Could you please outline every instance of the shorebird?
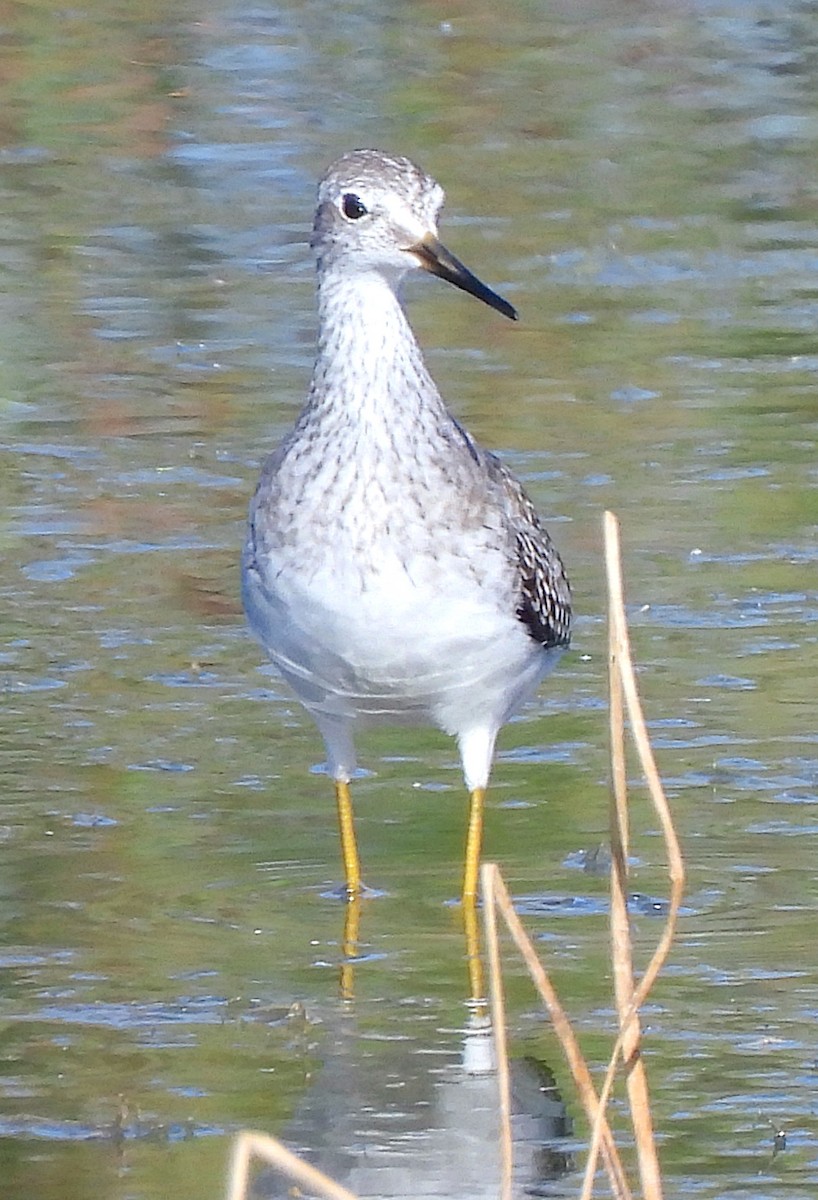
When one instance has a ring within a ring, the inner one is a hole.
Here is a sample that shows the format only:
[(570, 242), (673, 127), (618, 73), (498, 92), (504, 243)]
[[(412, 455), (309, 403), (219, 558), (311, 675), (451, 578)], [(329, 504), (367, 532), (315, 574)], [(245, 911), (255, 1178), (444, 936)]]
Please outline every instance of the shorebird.
[(399, 299), (399, 284), (416, 267), (452, 283), (512, 320), (516, 310), (474, 275), (438, 241), (437, 222), (445, 195), (441, 187), (408, 159), (364, 148), (338, 158), (320, 180), (311, 244), (317, 259), (318, 353), (305, 405), (291, 433), (265, 463), (251, 507), (243, 564), (243, 600), (250, 625), (278, 669), (314, 720), (323, 738), (337, 800), (346, 894), (351, 900), (363, 890), (349, 783), (356, 769), (354, 732), (368, 722), (429, 722), (456, 738), (470, 800), (462, 891), (464, 904), (475, 905), (481, 849), (484, 800), (499, 728), (533, 693), (570, 643), (570, 589), (559, 555), (520, 484), (494, 454), (482, 448), (448, 411), (428, 371)]

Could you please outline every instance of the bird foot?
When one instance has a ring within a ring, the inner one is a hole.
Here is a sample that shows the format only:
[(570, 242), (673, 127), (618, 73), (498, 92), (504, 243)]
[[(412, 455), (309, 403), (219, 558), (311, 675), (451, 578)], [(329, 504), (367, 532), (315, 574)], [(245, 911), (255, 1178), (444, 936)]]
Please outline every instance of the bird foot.
[(324, 898), (338, 900), (348, 903), (360, 900), (366, 900), (378, 898), (388, 895), (386, 891), (369, 887), (362, 883), (356, 891), (351, 890), (344, 884), (340, 884), (320, 894)]

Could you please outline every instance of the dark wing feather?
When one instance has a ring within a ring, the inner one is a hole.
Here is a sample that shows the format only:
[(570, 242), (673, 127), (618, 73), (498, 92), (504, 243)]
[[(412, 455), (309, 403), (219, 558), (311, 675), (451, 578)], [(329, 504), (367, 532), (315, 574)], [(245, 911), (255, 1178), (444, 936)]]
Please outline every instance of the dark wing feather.
[(571, 600), (570, 585), (559, 555), (548, 533), (541, 524), (535, 509), (519, 482), (494, 455), (486, 454), (487, 465), (504, 495), (508, 517), (514, 537), (518, 571), (517, 582), (518, 591), (517, 616), (526, 626), (531, 637), (545, 648), (566, 647), (570, 644)]

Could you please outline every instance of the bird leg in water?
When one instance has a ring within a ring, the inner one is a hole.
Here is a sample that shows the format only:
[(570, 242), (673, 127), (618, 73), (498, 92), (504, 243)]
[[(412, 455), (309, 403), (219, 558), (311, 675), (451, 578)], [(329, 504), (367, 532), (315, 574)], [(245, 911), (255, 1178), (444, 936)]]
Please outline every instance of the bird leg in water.
[(346, 897), (350, 901), (359, 896), (362, 891), (360, 864), (354, 827), (352, 800), (348, 782), (336, 779), (335, 786), (339, 822), (342, 856), (344, 869)]
[(486, 998), (476, 896), (469, 898), (463, 897), (462, 912), (465, 935), (467, 964), (469, 983), (469, 1005), (475, 1015), (483, 1015), (486, 1010)]
[(343, 1000), (350, 1001), (354, 999), (354, 964), (358, 954), (358, 948), (361, 904), (360, 895), (349, 895), (346, 907), (341, 948), (342, 955), (340, 970), (340, 995)]
[(469, 814), (462, 895), (464, 906), (469, 900), (473, 905), (476, 901), (478, 878), (482, 845), (483, 813), (485, 794), (485, 788), (475, 788), (470, 794)]
[(466, 846), (462, 901), (470, 995), (470, 1000), (481, 1012), (485, 1004), (485, 992), (477, 910), (477, 887), (482, 845), (483, 813), (485, 788), (476, 788), (470, 793), (469, 816)]

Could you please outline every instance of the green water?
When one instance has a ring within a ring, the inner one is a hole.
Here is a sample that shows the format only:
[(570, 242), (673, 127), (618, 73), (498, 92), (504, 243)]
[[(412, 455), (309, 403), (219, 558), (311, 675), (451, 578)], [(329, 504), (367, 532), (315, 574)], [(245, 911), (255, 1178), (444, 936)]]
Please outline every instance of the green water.
[[(85, 8), (7, 7), (0, 37), (0, 892), (0, 1190), (5, 1198), (154, 1200), (219, 1195), (232, 1131), (246, 1124), (288, 1137), (304, 1149), (343, 1143), (351, 1157), (417, 1144), (417, 1161), (453, 1117), (448, 1104), (464, 1015), (465, 974), (456, 908), (465, 805), (454, 746), (430, 730), (377, 731), (362, 742), (356, 801), (366, 880), (387, 894), (364, 907), (353, 1011), (337, 999), (343, 908), (326, 894), (340, 877), (331, 795), (317, 735), (244, 632), (236, 569), (245, 512), (262, 457), (294, 420), (309, 376), (315, 328), (308, 232), (316, 177), (340, 151), (367, 143), (416, 157), (448, 189), (442, 236), (451, 249), (521, 310), (516, 327), (432, 280), (409, 289), (411, 316), (441, 390), (458, 416), (524, 478), (569, 566), (578, 613), (574, 646), (537, 701), (503, 732), (487, 818), (486, 852), (500, 862), (596, 1065), (611, 1045), (604, 880), (577, 869), (577, 854), (604, 841), (607, 818), (606, 665), (600, 513), (611, 507), (621, 518), (633, 640), (651, 732), (685, 848), (690, 883), (678, 941), (646, 1015), (647, 1055), (668, 1194), (711, 1198), (811, 1196), (817, 1186), (815, 1087), (818, 593), (816, 120), (818, 17), (807, 3), (569, 4), (296, 3), (163, 8), (102, 2)], [(569, 1078), (520, 968), (509, 967), (509, 1005), (516, 1048), (549, 1063), (575, 1122), (578, 1166), (584, 1133)], [(649, 899), (634, 919), (637, 947), (646, 954), (660, 932), (649, 903), (667, 888), (656, 822), (636, 788), (633, 889)], [(426, 1194), (402, 1158), (404, 1189), (384, 1170), (381, 1192)], [(579, 1176), (568, 1171), (547, 1194), (577, 1195)]]

